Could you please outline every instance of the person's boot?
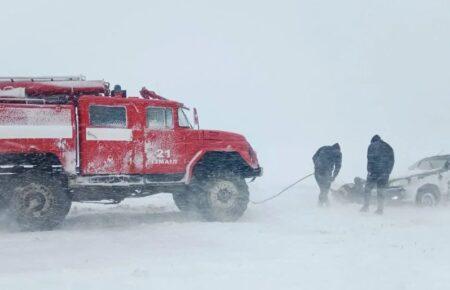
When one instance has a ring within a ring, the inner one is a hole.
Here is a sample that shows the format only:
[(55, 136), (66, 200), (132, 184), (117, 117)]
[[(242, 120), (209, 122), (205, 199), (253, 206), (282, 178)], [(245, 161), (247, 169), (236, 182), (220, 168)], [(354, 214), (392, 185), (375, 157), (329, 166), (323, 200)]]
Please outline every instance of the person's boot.
[(319, 199), (318, 203), (318, 207), (328, 207), (330, 205), (328, 200), (327, 199), (325, 200), (321, 200)]
[(369, 211), (369, 205), (368, 204), (364, 204), (362, 208), (361, 207), (360, 212), (363, 212), (364, 213)]
[(327, 197), (322, 191), (319, 196), (318, 206), (321, 207), (325, 207), (327, 202)]
[(383, 215), (384, 211), (383, 208), (378, 207), (376, 211), (375, 210), (375, 214), (379, 215)]
[(365, 192), (364, 195), (364, 202), (362, 208), (361, 207), (360, 212), (367, 212), (369, 211), (370, 201), (370, 192)]
[(383, 196), (378, 196), (377, 201), (377, 211), (376, 209), (375, 214), (382, 215), (384, 211), (384, 200)]

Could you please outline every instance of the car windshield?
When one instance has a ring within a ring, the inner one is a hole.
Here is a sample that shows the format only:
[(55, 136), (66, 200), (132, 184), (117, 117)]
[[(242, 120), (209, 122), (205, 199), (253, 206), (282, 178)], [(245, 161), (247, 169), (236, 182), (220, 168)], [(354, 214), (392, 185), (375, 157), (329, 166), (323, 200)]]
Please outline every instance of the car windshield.
[(421, 161), (416, 164), (410, 169), (429, 170), (434, 170), (443, 168), (450, 159), (448, 158), (433, 158), (429, 159), (425, 159)]
[(178, 113), (178, 118), (179, 126), (182, 127), (189, 128), (193, 128), (187, 114), (188, 109), (184, 108), (179, 108)]

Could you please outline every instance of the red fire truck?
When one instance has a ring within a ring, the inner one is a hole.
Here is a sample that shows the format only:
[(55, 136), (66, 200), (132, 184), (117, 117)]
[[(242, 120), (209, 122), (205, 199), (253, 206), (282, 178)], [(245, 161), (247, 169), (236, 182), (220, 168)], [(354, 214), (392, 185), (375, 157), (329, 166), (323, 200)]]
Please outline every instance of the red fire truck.
[(69, 77), (9, 77), (0, 79), (0, 203), (13, 222), (23, 230), (39, 230), (52, 229), (61, 223), (69, 211), (72, 202), (107, 201), (117, 203), (128, 197), (142, 197), (159, 193), (172, 193), (176, 206), (183, 211), (197, 211), (210, 221), (233, 221), (241, 217), (247, 207), (249, 195), (246, 179), (261, 176), (262, 172), (255, 151), (243, 136), (233, 133), (198, 129), (191, 125), (186, 107), (180, 103), (166, 99), (153, 92), (143, 88), (139, 97), (127, 97), (126, 91), (117, 86), (112, 91), (106, 81), (90, 81), (81, 76)]

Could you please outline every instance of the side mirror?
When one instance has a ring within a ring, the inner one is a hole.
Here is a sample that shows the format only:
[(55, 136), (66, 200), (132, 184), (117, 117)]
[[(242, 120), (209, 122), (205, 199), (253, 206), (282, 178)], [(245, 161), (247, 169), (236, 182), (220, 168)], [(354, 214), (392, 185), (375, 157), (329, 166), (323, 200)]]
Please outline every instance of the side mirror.
[(195, 126), (198, 128), (196, 129), (200, 129), (199, 119), (198, 114), (198, 112), (196, 108), (194, 108), (193, 111), (194, 116), (194, 120)]

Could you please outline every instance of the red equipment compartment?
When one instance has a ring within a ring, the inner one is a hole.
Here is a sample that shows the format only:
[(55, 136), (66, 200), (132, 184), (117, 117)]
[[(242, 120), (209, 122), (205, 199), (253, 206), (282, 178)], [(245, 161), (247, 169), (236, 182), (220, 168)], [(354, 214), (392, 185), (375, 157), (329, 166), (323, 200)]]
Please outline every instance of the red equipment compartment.
[(43, 152), (55, 155), (60, 161), (65, 171), (71, 174), (76, 174), (76, 145), (75, 118), (74, 107), (71, 105), (36, 105), (14, 104), (0, 104), (0, 153), (16, 154), (25, 153), (39, 153)]

